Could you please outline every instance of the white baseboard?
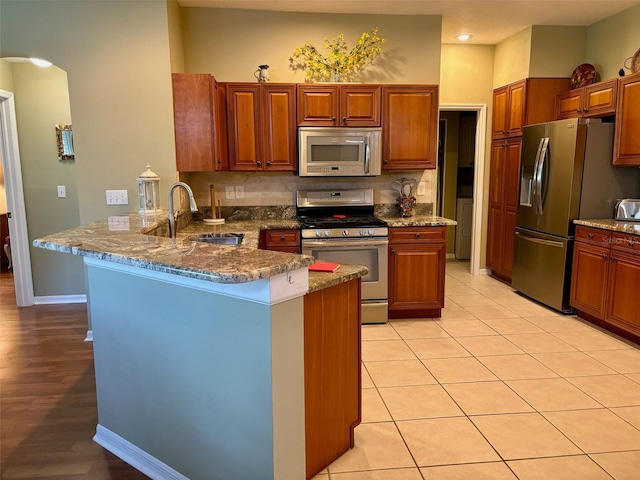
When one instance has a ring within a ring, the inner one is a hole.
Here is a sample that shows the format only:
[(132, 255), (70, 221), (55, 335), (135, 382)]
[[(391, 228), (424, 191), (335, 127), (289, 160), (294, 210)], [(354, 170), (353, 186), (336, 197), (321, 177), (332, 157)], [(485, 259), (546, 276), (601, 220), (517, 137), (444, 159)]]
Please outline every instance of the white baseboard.
[(93, 438), (94, 441), (130, 465), (151, 478), (155, 480), (190, 480), (186, 477), (133, 444), (106, 428), (98, 424), (96, 430), (96, 434)]
[(455, 259), (455, 253), (447, 253), (446, 256), (447, 259)]
[(87, 298), (86, 294), (79, 294), (77, 295), (65, 295), (43, 296), (38, 296), (34, 297), (34, 301), (36, 305), (58, 304), (87, 303)]
[(93, 332), (92, 330), (88, 330), (86, 334), (85, 342), (93, 342)]
[(490, 269), (486, 268), (482, 269), (481, 268), (478, 272), (478, 275), (489, 275), (491, 271)]

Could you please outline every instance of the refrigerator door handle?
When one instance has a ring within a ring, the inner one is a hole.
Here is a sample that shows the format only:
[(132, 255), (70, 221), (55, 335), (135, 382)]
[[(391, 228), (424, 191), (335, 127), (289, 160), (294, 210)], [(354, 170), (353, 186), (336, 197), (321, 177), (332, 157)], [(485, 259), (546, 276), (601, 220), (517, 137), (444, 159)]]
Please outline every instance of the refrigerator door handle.
[(537, 194), (537, 176), (538, 166), (541, 154), (543, 149), (544, 137), (540, 139), (534, 162), (533, 173), (533, 183), (532, 190), (534, 213), (539, 214), (538, 208), (538, 204), (536, 196)]
[(549, 138), (550, 137), (546, 137), (541, 140), (541, 149), (534, 176), (535, 180), (535, 185), (534, 192), (535, 190), (536, 213), (540, 215), (543, 213), (543, 195), (542, 174), (548, 150)]
[(538, 238), (529, 236), (524, 234), (520, 232), (516, 232), (515, 235), (527, 241), (540, 244), (559, 248), (563, 248), (564, 246), (563, 242), (548, 240)]

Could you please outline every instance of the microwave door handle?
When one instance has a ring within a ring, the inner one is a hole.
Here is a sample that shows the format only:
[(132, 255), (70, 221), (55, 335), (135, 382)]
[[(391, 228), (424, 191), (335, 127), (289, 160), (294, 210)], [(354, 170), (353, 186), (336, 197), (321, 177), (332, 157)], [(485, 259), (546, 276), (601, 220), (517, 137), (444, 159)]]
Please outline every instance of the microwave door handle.
[(364, 172), (367, 176), (370, 172), (370, 150), (368, 140), (368, 136), (364, 136), (364, 142), (363, 140), (365, 153), (364, 160)]

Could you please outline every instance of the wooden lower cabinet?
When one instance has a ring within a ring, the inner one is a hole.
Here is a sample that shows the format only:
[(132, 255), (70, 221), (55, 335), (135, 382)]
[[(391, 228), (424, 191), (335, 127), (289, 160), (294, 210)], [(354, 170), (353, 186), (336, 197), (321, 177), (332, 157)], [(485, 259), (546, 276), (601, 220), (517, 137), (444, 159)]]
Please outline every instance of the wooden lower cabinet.
[(637, 304), (638, 296), (638, 286), (640, 286), (640, 255), (630, 255), (621, 253), (614, 249), (612, 252), (609, 270), (608, 282), (607, 321), (615, 324), (620, 327), (631, 330), (640, 336), (640, 309)]
[(300, 229), (261, 229), (259, 236), (259, 249), (278, 251), (289, 253), (301, 254)]
[(626, 235), (583, 226), (576, 226), (576, 241), (574, 249), (570, 304), (579, 311), (579, 316), (611, 330), (636, 342), (640, 342), (640, 311), (637, 307), (638, 284), (640, 286), (640, 236)]
[(417, 317), (428, 318), (439, 317), (444, 306), (444, 293), (446, 258), (446, 227), (397, 227), (389, 229), (389, 289), (388, 312), (389, 318), (408, 318)]
[(304, 298), (304, 341), (306, 478), (310, 479), (354, 445), (354, 430), (361, 420), (361, 377), (360, 278), (308, 294)]

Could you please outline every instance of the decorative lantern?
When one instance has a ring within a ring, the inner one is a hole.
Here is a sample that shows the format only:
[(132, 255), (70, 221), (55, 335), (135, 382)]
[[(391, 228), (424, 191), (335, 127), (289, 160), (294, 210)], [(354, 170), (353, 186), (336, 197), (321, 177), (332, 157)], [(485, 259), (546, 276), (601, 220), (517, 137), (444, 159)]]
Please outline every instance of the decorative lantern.
[(150, 166), (147, 162), (146, 167), (146, 171), (141, 174), (137, 179), (139, 198), (139, 213), (142, 215), (155, 214), (161, 212), (159, 196), (159, 185), (160, 179), (150, 168)]

